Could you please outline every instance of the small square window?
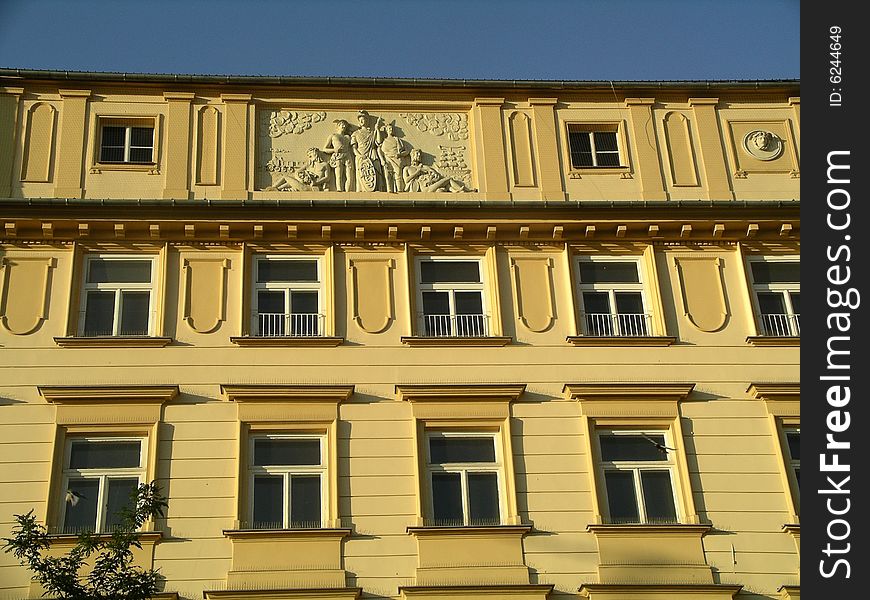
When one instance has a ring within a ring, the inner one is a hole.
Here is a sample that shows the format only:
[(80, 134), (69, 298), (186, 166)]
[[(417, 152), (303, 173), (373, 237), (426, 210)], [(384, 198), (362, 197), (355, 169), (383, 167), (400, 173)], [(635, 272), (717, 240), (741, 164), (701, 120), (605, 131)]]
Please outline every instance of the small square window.
[(428, 456), (427, 465), (431, 505), (430, 523), (435, 526), (491, 526), (501, 524), (503, 511), (501, 499), (503, 486), (501, 461), (498, 455), (495, 435), (452, 432), (429, 432), (426, 439)]
[(250, 480), (250, 527), (254, 529), (294, 529), (323, 527), (324, 509), (327, 505), (326, 495), (328, 487), (325, 483), (326, 467), (324, 444), (325, 436), (270, 434), (251, 437), (249, 476)]
[(80, 335), (86, 337), (111, 336), (150, 336), (153, 329), (154, 319), (154, 301), (155, 259), (124, 255), (103, 255), (86, 258), (79, 331)]
[(99, 162), (109, 164), (154, 164), (154, 120), (150, 118), (101, 118), (99, 136), (100, 143), (99, 156)]
[(775, 337), (800, 337), (800, 262), (795, 256), (780, 259), (768, 258), (750, 259), (748, 264), (754, 304), (761, 335)]
[(485, 337), (490, 335), (489, 317), (485, 309), (482, 263), (480, 259), (456, 258), (421, 258), (417, 260), (418, 271), (418, 306), (421, 310), (419, 317), (419, 328), (421, 335), (428, 337)]
[(619, 144), (618, 130), (616, 126), (606, 125), (592, 125), (568, 124), (568, 137), (571, 168), (575, 169), (605, 167), (618, 167), (622, 166)]
[(606, 504), (610, 523), (679, 523), (674, 487), (674, 460), (671, 455), (674, 451), (669, 442), (667, 433), (660, 431), (598, 431), (598, 438)]
[(321, 309), (322, 286), (321, 261), (318, 257), (271, 256), (256, 258), (254, 262), (254, 291), (251, 327), (254, 335), (265, 337), (314, 337), (324, 335), (324, 316)]
[(110, 532), (121, 523), (121, 510), (129, 507), (140, 484), (144, 483), (144, 461), (145, 441), (141, 439), (117, 438), (73, 438), (67, 440), (62, 483), (61, 532), (66, 533), (97, 532)]
[(639, 260), (635, 259), (618, 259), (591, 257), (585, 257), (578, 260), (578, 278), (580, 291), (581, 317), (584, 335), (596, 337), (627, 336), (650, 336), (650, 322), (651, 316), (647, 310)]

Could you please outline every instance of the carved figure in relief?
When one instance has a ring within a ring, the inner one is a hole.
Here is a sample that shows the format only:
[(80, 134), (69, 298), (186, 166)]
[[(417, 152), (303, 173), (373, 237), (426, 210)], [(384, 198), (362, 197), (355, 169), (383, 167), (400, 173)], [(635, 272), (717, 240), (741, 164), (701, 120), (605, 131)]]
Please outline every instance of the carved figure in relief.
[(355, 177), (354, 158), (354, 151), (352, 145), (351, 138), (347, 133), (350, 125), (344, 118), (333, 121), (336, 130), (328, 139), (324, 147), (323, 152), (329, 155), (329, 164), (334, 174), (335, 185), (337, 191), (352, 191)]
[(351, 144), (354, 150), (355, 156), (356, 191), (372, 192), (382, 190), (382, 169), (378, 151), (381, 140), (381, 129), (383, 121), (379, 116), (373, 128), (369, 126), (370, 115), (364, 109), (358, 112), (359, 128), (351, 134)]
[(411, 147), (401, 139), (395, 136), (395, 123), (389, 123), (384, 126), (385, 135), (380, 146), (380, 153), (384, 176), (386, 191), (391, 192), (402, 192), (405, 188), (402, 173), (406, 157), (411, 153)]
[(403, 169), (403, 178), (407, 191), (414, 192), (437, 192), (442, 191), (459, 192), (466, 191), (465, 184), (450, 177), (445, 177), (433, 168), (422, 163), (422, 150), (415, 149), (410, 152), (411, 163)]
[(743, 144), (745, 151), (755, 158), (764, 161), (773, 160), (781, 155), (783, 148), (783, 142), (777, 135), (769, 131), (763, 130), (754, 130), (747, 134), (744, 138)]
[(264, 188), (264, 191), (322, 191), (327, 189), (329, 178), (329, 165), (323, 161), (320, 148), (309, 148), (307, 152), (308, 163), (304, 168), (286, 167), (287, 173), (271, 186)]

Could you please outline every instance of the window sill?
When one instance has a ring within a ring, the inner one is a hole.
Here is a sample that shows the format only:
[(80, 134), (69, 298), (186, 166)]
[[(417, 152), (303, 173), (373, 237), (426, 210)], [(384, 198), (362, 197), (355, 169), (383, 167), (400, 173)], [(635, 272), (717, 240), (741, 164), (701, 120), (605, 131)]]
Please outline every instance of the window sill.
[(290, 336), (273, 337), (257, 336), (235, 336), (230, 338), (231, 342), (241, 347), (336, 347), (344, 343), (344, 337), (324, 336), (296, 337)]
[(56, 344), (61, 347), (83, 348), (100, 347), (164, 347), (170, 344), (174, 340), (170, 337), (141, 336), (107, 336), (103, 337), (53, 337)]
[(235, 529), (223, 530), (223, 535), (233, 540), (243, 540), (247, 539), (254, 540), (285, 539), (292, 538), (335, 538), (340, 539), (351, 535), (352, 531), (350, 528), (301, 528), (299, 529)]
[(764, 347), (800, 347), (800, 337), (782, 336), (748, 336), (745, 341), (750, 345)]
[(566, 341), (575, 346), (593, 347), (616, 346), (635, 346), (664, 347), (673, 345), (676, 341), (676, 337), (670, 336), (567, 336)]
[(579, 179), (586, 175), (618, 174), (622, 176), (622, 178), (631, 178), (631, 171), (630, 167), (624, 166), (604, 166), (600, 167), (591, 167), (571, 168), (568, 173), (568, 179)]
[(487, 535), (525, 535), (532, 530), (532, 525), (494, 525), (492, 526), (407, 526), (406, 533), (420, 537), (452, 535), (461, 536), (465, 535), (478, 536), (482, 534)]
[(742, 585), (719, 584), (713, 583), (683, 583), (673, 584), (651, 583), (633, 584), (619, 583), (582, 584), (579, 589), (580, 594), (583, 598), (593, 600), (620, 600), (653, 597), (671, 598), (677, 596), (688, 596), (692, 598), (708, 598), (712, 600), (731, 600), (742, 589)]
[(402, 336), (400, 341), (404, 344), (413, 347), (454, 347), (458, 346), (471, 347), (503, 347), (511, 343), (512, 338), (508, 336), (464, 337), (436, 337), (414, 336)]
[(88, 170), (92, 174), (99, 174), (106, 171), (146, 172), (150, 174), (159, 174), (159, 165), (156, 163), (96, 163)]
[[(48, 534), (49, 542), (63, 545), (68, 545), (73, 546), (78, 542), (79, 534), (58, 533)], [(139, 542), (145, 544), (155, 544), (163, 539), (163, 533), (160, 531), (138, 532)], [(107, 540), (111, 537), (111, 533), (92, 534), (98, 539), (103, 539)]]
[(643, 535), (647, 534), (652, 535), (668, 534), (683, 535), (705, 535), (713, 529), (710, 525), (698, 524), (666, 523), (660, 524), (637, 523), (639, 524), (589, 524), (586, 529), (597, 536), (600, 535), (612, 535), (617, 536), (638, 534)]

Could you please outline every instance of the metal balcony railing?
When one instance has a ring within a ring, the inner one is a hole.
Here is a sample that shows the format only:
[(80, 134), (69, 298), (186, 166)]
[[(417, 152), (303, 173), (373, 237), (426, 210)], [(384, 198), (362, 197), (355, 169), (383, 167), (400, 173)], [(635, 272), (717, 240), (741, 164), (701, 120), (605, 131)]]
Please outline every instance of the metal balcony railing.
[(583, 318), (585, 325), (584, 335), (596, 337), (648, 336), (650, 330), (649, 323), (650, 315), (641, 313), (620, 313), (616, 314), (606, 313), (584, 313)]
[(323, 315), (312, 313), (257, 313), (257, 326), (256, 336), (265, 337), (314, 337), (321, 336), (323, 329), (322, 325)]
[(447, 314), (422, 314), (421, 319), (421, 331), (423, 336), (428, 337), (489, 337), (488, 315), (480, 314), (459, 314), (455, 315)]
[(759, 319), (761, 324), (762, 335), (774, 337), (800, 337), (800, 314), (761, 314)]

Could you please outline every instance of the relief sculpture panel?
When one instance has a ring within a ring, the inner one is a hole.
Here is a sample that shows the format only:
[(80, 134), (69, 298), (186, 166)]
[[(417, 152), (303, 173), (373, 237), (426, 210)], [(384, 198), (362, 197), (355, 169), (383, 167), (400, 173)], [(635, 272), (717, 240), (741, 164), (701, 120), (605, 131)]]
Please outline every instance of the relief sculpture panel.
[(257, 173), (257, 189), (272, 192), (383, 192), (394, 193), (417, 192), (475, 192), (470, 166), (467, 115), (458, 113), (396, 113), (370, 114), (367, 110), (330, 112), (285, 110), (261, 110), (257, 123), (258, 154)]

